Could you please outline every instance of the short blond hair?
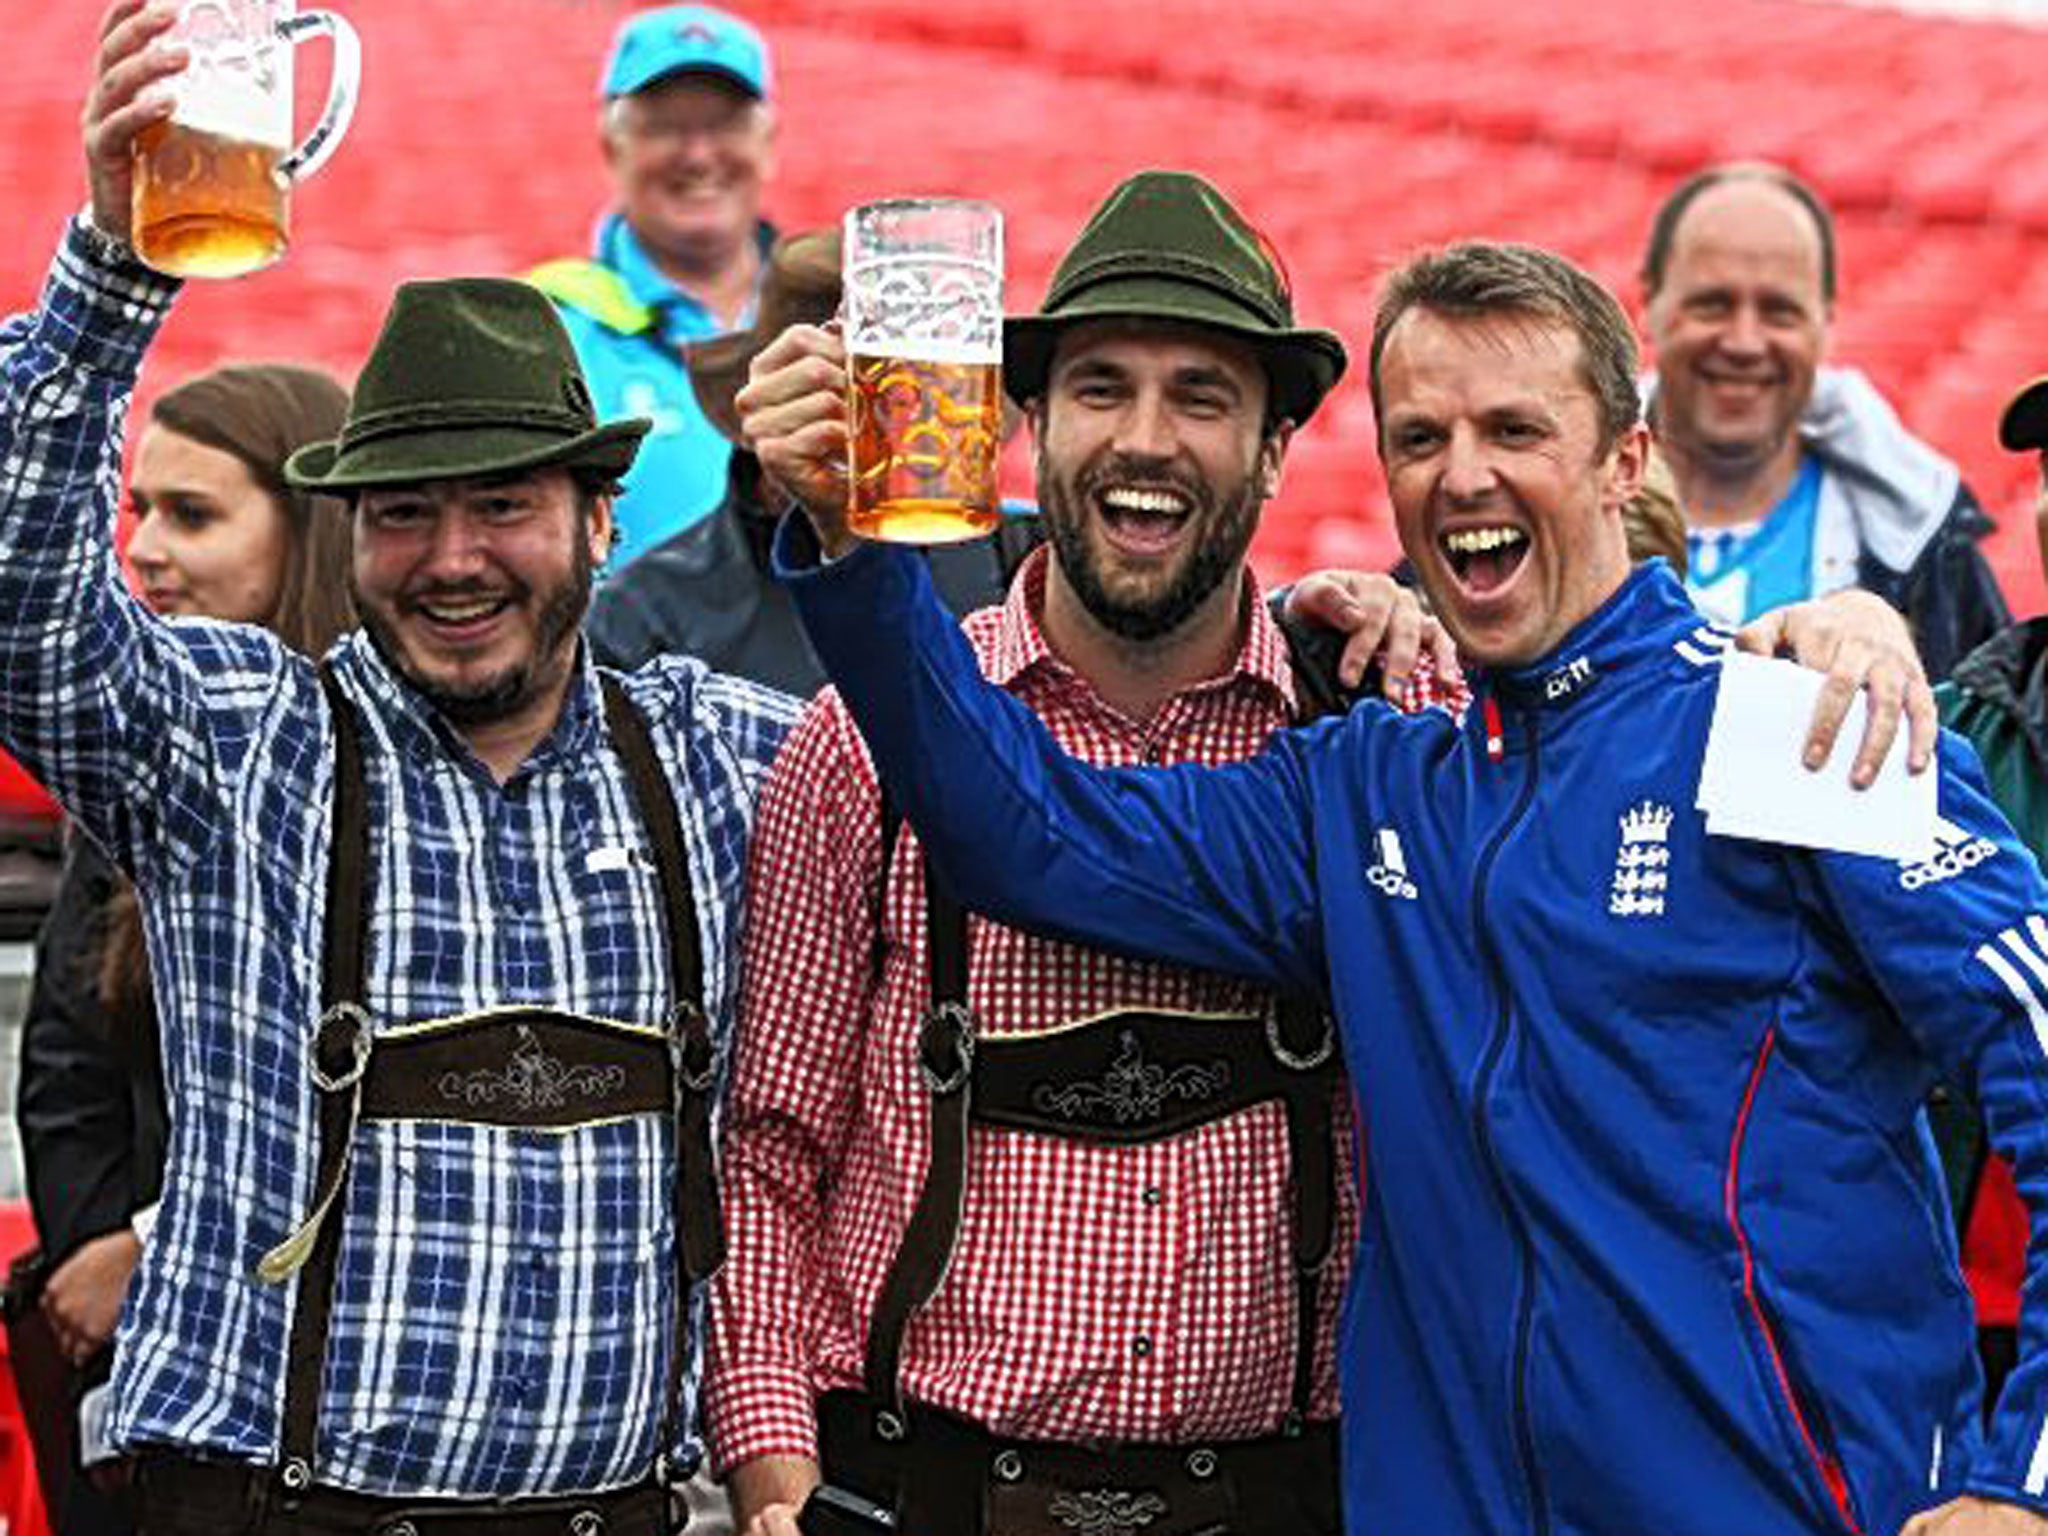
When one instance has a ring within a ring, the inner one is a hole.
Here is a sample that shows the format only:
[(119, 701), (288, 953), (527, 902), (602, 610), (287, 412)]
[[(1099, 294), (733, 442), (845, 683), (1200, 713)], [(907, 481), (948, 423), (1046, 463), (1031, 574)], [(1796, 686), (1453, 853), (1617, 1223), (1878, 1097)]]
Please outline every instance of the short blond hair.
[(1687, 529), (1672, 473), (1662, 454), (1653, 444), (1648, 449), (1643, 473), (1636, 491), (1622, 507), (1622, 519), (1630, 559), (1633, 564), (1661, 555), (1682, 580), (1688, 572)]

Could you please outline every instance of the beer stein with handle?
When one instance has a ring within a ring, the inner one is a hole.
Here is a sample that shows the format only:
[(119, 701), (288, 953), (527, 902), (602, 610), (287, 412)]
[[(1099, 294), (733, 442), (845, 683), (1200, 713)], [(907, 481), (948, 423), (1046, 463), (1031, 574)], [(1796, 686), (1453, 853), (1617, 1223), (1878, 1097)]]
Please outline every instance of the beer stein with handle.
[(849, 529), (859, 536), (893, 542), (941, 544), (993, 531), (1001, 517), (996, 467), (1002, 432), (1002, 223), (999, 211), (985, 202), (917, 197), (870, 203), (853, 208), (845, 218), (843, 327), (849, 358)]
[[(180, 277), (231, 277), (258, 269), (278, 259), (288, 246), (290, 185), (317, 169), (336, 148), (354, 111), (360, 72), (360, 48), (355, 32), (344, 18), (325, 11), (297, 12), (291, 0), (184, 0), (171, 40), (187, 48), (192, 62), (172, 82), (176, 102), (172, 118), (141, 133), (134, 150), (132, 244), (146, 264)], [(293, 56), (297, 43), (319, 33), (331, 38), (334, 50), (332, 81), (324, 111), (304, 141), (292, 148)]]

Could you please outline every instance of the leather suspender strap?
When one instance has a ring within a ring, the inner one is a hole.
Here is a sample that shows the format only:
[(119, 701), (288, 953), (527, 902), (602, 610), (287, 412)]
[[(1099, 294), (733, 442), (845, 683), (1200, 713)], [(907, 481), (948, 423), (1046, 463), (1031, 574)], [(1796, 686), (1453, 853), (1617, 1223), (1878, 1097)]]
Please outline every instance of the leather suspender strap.
[[(702, 963), (677, 811), (655, 757), (645, 722), (612, 678), (603, 678), (607, 721), (640, 816), (655, 849), (675, 994), (671, 1038), (675, 1067), (676, 1141), (675, 1222), (685, 1281), (677, 1286), (677, 1328), (670, 1359), (661, 1443), (663, 1455), (673, 1440), (687, 1330), (689, 1283), (716, 1270), (723, 1249), (710, 1144), (711, 1043), (702, 1005)], [(314, 1041), (314, 1079), (319, 1091), (316, 1190), (338, 1196), (355, 1127), (371, 1027), (363, 1010), (369, 832), (360, 732), (354, 709), (330, 668), (322, 664), (318, 674), (334, 728), (336, 758), (322, 979), (323, 1016)], [(289, 1344), (278, 1478), (287, 1507), (311, 1488), (321, 1388), (343, 1221), (334, 1211), (310, 1229)]]
[[(315, 1191), (338, 1190), (351, 1141), (361, 1066), (337, 1058), (367, 1045), (367, 1022), (361, 1018), (364, 976), (368, 831), (362, 755), (355, 711), (330, 667), (323, 663), (317, 670), (335, 736), (335, 769), (322, 974), (323, 1015), (315, 1037), (318, 1139)], [(311, 1488), (322, 1380), (343, 1222), (338, 1210), (320, 1222), (302, 1270), (288, 1347), (279, 1480), (288, 1501)]]
[(710, 1128), (713, 1053), (703, 1001), (703, 967), (679, 816), (658, 762), (645, 721), (614, 677), (604, 674), (602, 684), (608, 728), (625, 770), (642, 820), (652, 842), (664, 898), (664, 921), (673, 968), (672, 1027), (678, 1054), (676, 1229), (684, 1277), (692, 1283), (709, 1278), (724, 1261), (724, 1246)]
[[(1290, 1071), (1292, 1086), (1286, 1101), (1293, 1204), (1293, 1250), (1297, 1303), (1296, 1353), (1291, 1404), (1284, 1432), (1297, 1436), (1306, 1424), (1313, 1395), (1318, 1334), (1320, 1281), (1334, 1240), (1337, 1196), (1331, 1096), (1344, 1080), (1334, 1064), (1334, 1024), (1316, 1000), (1291, 995), (1275, 1001), (1273, 1016), (1272, 1052)], [(1363, 678), (1358, 689), (1346, 689), (1336, 675), (1342, 639), (1318, 627), (1307, 629), (1276, 615), (1286, 646), (1296, 697), (1296, 725), (1345, 712), (1366, 691)], [(1313, 1029), (1307, 1056), (1293, 1055), (1289, 1045)]]
[(331, 668), (323, 663), (317, 671), (332, 717), (336, 741), (335, 794), (328, 889), (330, 912), (324, 936), (322, 1008), (351, 1003), (361, 1007), (364, 990), (367, 913), (365, 898), (369, 849), (366, 796), (359, 729), (353, 707)]
[[(909, 1322), (936, 1290), (951, 1259), (963, 1217), (974, 1054), (974, 1024), (967, 1006), (966, 912), (943, 886), (927, 859), (924, 864), (930, 1001), (920, 1034), (920, 1067), (932, 1092), (930, 1161), (924, 1184), (878, 1297), (863, 1367), (867, 1398), (881, 1406), (874, 1428), (883, 1440), (902, 1440), (908, 1423), (900, 1395), (900, 1357)], [(1308, 1422), (1315, 1382), (1321, 1280), (1334, 1244), (1337, 1176), (1331, 1096), (1339, 1086), (1332, 1025), (1315, 999), (1289, 998), (1276, 1002), (1269, 1026), (1269, 1046), (1291, 1082), (1284, 1100), (1290, 1156), (1297, 1325), (1290, 1402), (1282, 1432), (1297, 1436)], [(885, 795), (881, 807), (884, 893), (902, 816)]]
[(663, 1480), (680, 1413), (684, 1355), (689, 1335), (689, 1299), (694, 1284), (711, 1276), (723, 1262), (725, 1251), (710, 1127), (714, 1062), (703, 998), (702, 959), (679, 817), (644, 720), (615, 676), (600, 674), (607, 726), (653, 849), (663, 894), (665, 927), (672, 968), (671, 1050), (675, 1053), (675, 1143), (674, 1226), (681, 1269), (675, 1289), (676, 1310), (657, 1453), (657, 1478)]
[[(919, 1066), (931, 1095), (931, 1149), (925, 1180), (878, 1297), (869, 1332), (863, 1376), (870, 1399), (880, 1405), (874, 1427), (881, 1439), (902, 1440), (907, 1422), (900, 1396), (899, 1370), (902, 1347), (909, 1323), (942, 1282), (957, 1242), (964, 1207), (974, 1045), (974, 1021), (967, 1004), (967, 914), (925, 862), (927, 941), (931, 998), (919, 1034)], [(885, 831), (885, 850), (895, 842)]]
[(1297, 1435), (1306, 1423), (1313, 1396), (1318, 1334), (1320, 1282), (1334, 1242), (1336, 1203), (1336, 1167), (1331, 1096), (1341, 1081), (1331, 1062), (1331, 1024), (1311, 1000), (1287, 998), (1276, 1003), (1275, 1028), (1278, 1039), (1299, 1039), (1302, 1024), (1321, 1026), (1327, 1046), (1305, 1060), (1289, 1055), (1283, 1047), (1275, 1051), (1290, 1073), (1290, 1086), (1285, 1103), (1290, 1156), (1293, 1228), (1292, 1257), (1296, 1283), (1297, 1316), (1296, 1349), (1291, 1404), (1284, 1432)]

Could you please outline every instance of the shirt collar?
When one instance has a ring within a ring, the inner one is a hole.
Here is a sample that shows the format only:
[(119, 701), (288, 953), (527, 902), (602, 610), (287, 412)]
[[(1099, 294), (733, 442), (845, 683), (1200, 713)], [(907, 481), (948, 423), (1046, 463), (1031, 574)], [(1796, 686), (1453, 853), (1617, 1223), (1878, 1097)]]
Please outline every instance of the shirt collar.
[[(1024, 560), (1003, 604), (988, 669), (989, 680), (1010, 690), (1028, 673), (1043, 668), (1087, 686), (1086, 680), (1051, 649), (1041, 625), (1051, 547), (1043, 544)], [(1250, 617), (1245, 638), (1229, 672), (1183, 691), (1189, 693), (1244, 684), (1269, 692), (1289, 719), (1295, 715), (1296, 697), (1286, 641), (1268, 608), (1248, 567), (1242, 575), (1243, 607)]]
[[(666, 278), (620, 212), (613, 211), (601, 219), (595, 241), (595, 260), (617, 274), (634, 300), (666, 316), (675, 315), (694, 321), (694, 333), (711, 334), (703, 329), (714, 324), (709, 309)], [(768, 254), (775, 240), (775, 229), (764, 220), (757, 225), (756, 240), (763, 258), (759, 271), (765, 278)], [(758, 297), (758, 282), (755, 293), (734, 329), (744, 329), (753, 323)]]
[[(340, 640), (334, 653), (337, 666), (357, 683), (357, 692), (388, 728), (395, 748), (417, 759), (446, 758), (481, 774), (485, 771), (461, 735), (415, 687), (398, 674), (366, 631), (358, 629)], [(598, 678), (589, 645), (579, 637), (578, 655), (562, 709), (550, 731), (532, 751), (515, 778), (546, 771), (566, 761), (579, 761), (595, 747), (598, 725)]]
[(1525, 666), (1488, 672), (1485, 681), (1487, 690), (1518, 707), (1563, 711), (1593, 691), (1604, 677), (1671, 651), (1675, 637), (1703, 627), (1703, 621), (1665, 561), (1655, 557), (1635, 567), (1625, 581), (1596, 611), (1578, 624), (1550, 654)]

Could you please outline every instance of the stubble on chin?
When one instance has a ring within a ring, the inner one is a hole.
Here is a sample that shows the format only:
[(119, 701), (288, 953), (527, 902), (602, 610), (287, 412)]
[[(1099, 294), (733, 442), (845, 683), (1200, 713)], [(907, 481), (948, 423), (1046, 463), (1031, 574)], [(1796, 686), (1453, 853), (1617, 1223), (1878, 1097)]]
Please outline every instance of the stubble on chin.
[(1218, 498), (1212, 486), (1185, 486), (1198, 504), (1190, 516), (1200, 525), (1194, 546), (1182, 552), (1177, 567), (1159, 579), (1116, 582), (1104, 575), (1114, 555), (1092, 544), (1106, 537), (1089, 519), (1086, 478), (1078, 485), (1050, 477), (1041, 454), (1038, 467), (1048, 539), (1066, 581), (1085, 611), (1108, 632), (1128, 641), (1143, 643), (1159, 640), (1177, 631), (1243, 565), (1263, 500), (1250, 474), (1227, 498)]
[(451, 724), (464, 728), (489, 724), (517, 713), (573, 666), (583, 617), (588, 610), (594, 579), (594, 566), (579, 535), (574, 563), (568, 577), (554, 586), (534, 621), (535, 644), (523, 659), (512, 662), (495, 674), (459, 686), (433, 675), (412, 657), (396, 624), (380, 608), (365, 602), (351, 579), (352, 592), (363, 628), (389, 667)]

